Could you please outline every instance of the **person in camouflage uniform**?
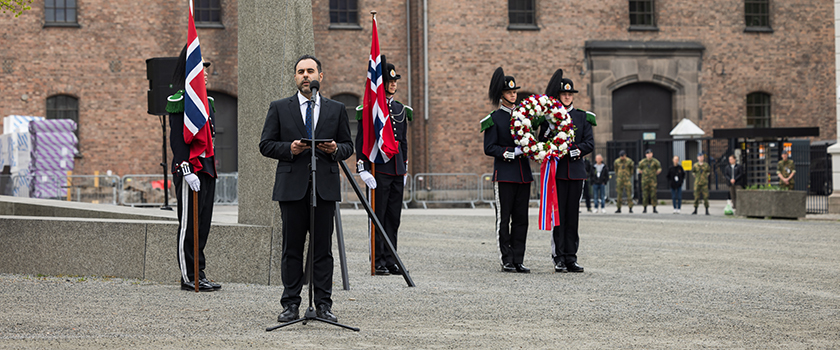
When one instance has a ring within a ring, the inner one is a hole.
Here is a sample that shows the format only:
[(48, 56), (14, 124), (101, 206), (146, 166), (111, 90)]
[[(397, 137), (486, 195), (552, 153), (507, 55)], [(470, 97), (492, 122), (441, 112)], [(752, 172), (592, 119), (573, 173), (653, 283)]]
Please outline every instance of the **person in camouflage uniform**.
[(779, 183), (780, 189), (785, 190), (794, 190), (794, 175), (796, 174), (794, 161), (788, 158), (789, 157), (787, 152), (783, 150), (782, 155), (782, 160), (778, 162), (777, 169), (777, 174), (779, 178)]
[(658, 213), (656, 209), (657, 199), (657, 175), (661, 173), (661, 165), (659, 161), (653, 157), (653, 153), (651, 149), (647, 149), (645, 153), (646, 158), (640, 161), (638, 171), (641, 175), (642, 197), (642, 202), (644, 206), (643, 213), (646, 213), (648, 204), (651, 204), (653, 208), (653, 213)]
[(697, 161), (692, 168), (695, 177), (694, 184), (694, 212), (691, 214), (696, 216), (701, 196), (704, 201), (705, 211), (706, 215), (709, 215), (709, 203), (708, 199), (709, 195), (709, 179), (711, 168), (708, 164), (704, 162), (704, 156), (703, 152), (700, 152), (697, 157)]
[(617, 208), (616, 213), (621, 213), (621, 206), (623, 198), (623, 194), (626, 194), (630, 214), (632, 211), (633, 204), (632, 193), (632, 177), (634, 166), (633, 160), (628, 158), (625, 151), (621, 150), (619, 153), (620, 157), (614, 161), (614, 168), (616, 176)]

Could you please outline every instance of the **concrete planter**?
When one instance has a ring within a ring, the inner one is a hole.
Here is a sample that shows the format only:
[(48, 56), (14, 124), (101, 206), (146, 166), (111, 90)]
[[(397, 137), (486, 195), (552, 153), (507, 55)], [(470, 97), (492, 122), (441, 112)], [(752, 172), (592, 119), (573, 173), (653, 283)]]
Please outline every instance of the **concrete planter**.
[(800, 218), (804, 218), (806, 214), (806, 191), (784, 191), (762, 190), (743, 190), (739, 189), (737, 192), (737, 209), (736, 213), (741, 216), (750, 217)]

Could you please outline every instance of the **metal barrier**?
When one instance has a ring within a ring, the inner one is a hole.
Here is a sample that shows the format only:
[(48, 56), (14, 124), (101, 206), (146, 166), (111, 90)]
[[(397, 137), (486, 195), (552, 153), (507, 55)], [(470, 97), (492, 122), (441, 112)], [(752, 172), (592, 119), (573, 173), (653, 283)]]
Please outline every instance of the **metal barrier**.
[[(361, 203), (347, 180), (345, 175), (342, 172), (341, 177), (341, 202), (352, 204), (357, 211)], [(407, 174), (403, 195), (403, 208), (408, 209), (408, 203), (410, 203), (412, 199), (413, 187), (412, 189), (413, 179), (410, 174)], [(360, 174), (352, 174), (353, 178), (360, 189), (366, 189), (366, 184), (361, 179)]]
[(238, 172), (236, 173), (217, 174), (216, 182), (214, 204), (217, 205), (238, 205)]
[[(139, 206), (143, 207), (162, 206), (164, 203), (163, 178), (162, 174), (155, 175), (143, 174), (130, 174), (123, 176), (121, 180), (120, 197), (120, 204), (126, 206)], [(172, 178), (168, 176), (168, 182), (167, 186), (169, 189), (170, 204), (174, 206), (175, 198), (171, 192), (175, 190), (172, 184)]]
[(116, 205), (118, 201), (118, 189), (120, 185), (119, 177), (111, 175), (72, 175), (68, 176), (57, 172), (52, 172), (47, 174), (25, 175), (0, 175), (0, 194), (21, 197), (27, 197), (102, 204), (111, 204)]
[(68, 177), (66, 184), (68, 188), (66, 200), (71, 201), (99, 204), (108, 204), (117, 205), (118, 201), (118, 189), (120, 185), (120, 177), (113, 175), (72, 175)]
[[(120, 200), (120, 204), (125, 206), (152, 207), (160, 206), (164, 205), (163, 175), (135, 174), (123, 176), (121, 181)], [(238, 173), (227, 173), (225, 174), (217, 174), (214, 204), (223, 205), (234, 205), (238, 204)], [(170, 205), (176, 205), (177, 200), (173, 192), (172, 178), (168, 176), (169, 200)]]
[[(488, 203), (491, 207), (495, 209), (495, 198), (494, 187), (492, 179), (492, 173), (485, 173), (479, 176), (479, 185), (480, 201), (484, 203)], [(529, 203), (539, 203), (540, 197), (540, 173), (535, 171), (532, 175), (534, 180), (531, 184)]]
[(481, 186), (478, 175), (471, 173), (419, 173), (414, 176), (414, 180), (412, 185), (413, 191), (413, 197), (415, 201), (422, 203), (424, 208), (427, 208), (427, 203), (465, 203), (470, 204), (472, 208), (475, 208), (475, 203), (481, 200), (480, 196)]

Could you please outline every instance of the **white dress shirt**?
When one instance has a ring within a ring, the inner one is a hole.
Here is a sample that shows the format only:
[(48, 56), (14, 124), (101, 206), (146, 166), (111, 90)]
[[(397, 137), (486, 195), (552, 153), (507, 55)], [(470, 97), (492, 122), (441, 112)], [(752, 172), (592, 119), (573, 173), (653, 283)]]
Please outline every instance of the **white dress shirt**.
[[(315, 102), (315, 106), (313, 107), (312, 124), (312, 137), (314, 138), (315, 132), (319, 117), (320, 111), (320, 94), (316, 94)], [(297, 95), (299, 101), (301, 114), (304, 125), (306, 124), (306, 117), (307, 101), (310, 101), (298, 91)]]

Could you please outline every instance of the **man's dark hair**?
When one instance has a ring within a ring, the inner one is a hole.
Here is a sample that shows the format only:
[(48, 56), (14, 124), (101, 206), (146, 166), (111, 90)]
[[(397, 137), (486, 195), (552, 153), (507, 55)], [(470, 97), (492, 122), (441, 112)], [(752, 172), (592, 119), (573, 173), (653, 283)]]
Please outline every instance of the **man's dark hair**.
[(318, 73), (321, 73), (322, 71), (321, 67), (321, 63), (315, 56), (306, 54), (300, 57), (296, 62), (293, 68), (293, 72), (295, 72), (296, 74), (297, 66), (302, 60), (311, 59), (316, 62)]

